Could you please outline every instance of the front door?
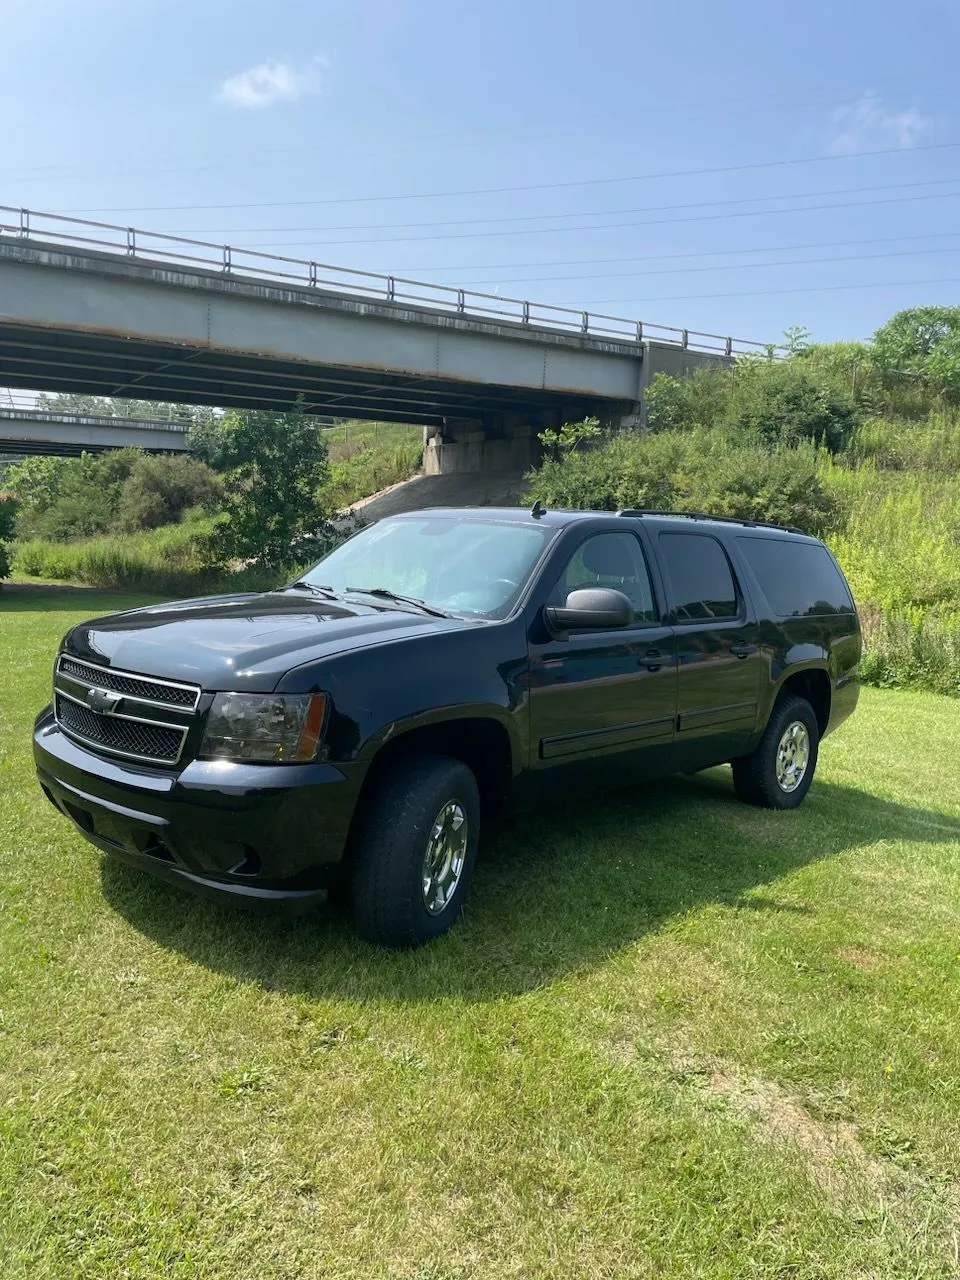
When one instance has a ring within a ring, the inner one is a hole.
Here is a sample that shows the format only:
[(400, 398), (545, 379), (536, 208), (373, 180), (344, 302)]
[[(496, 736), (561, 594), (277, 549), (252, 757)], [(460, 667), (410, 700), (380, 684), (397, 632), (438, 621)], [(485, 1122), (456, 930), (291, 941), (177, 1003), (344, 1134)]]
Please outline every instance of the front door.
[(573, 551), (552, 590), (548, 603), (563, 604), (571, 591), (588, 586), (612, 587), (627, 595), (634, 607), (635, 621), (631, 627), (612, 630), (580, 631), (530, 646), (531, 775), (562, 790), (569, 786), (621, 785), (670, 770), (669, 754), (674, 735), (677, 688), (676, 646), (672, 628), (662, 621), (641, 544), (633, 532), (620, 530), (590, 535)]
[(757, 619), (720, 541), (710, 534), (695, 532), (660, 532), (659, 542), (676, 636), (678, 663), (677, 749), (679, 769), (728, 760), (750, 749), (756, 730), (762, 667)]

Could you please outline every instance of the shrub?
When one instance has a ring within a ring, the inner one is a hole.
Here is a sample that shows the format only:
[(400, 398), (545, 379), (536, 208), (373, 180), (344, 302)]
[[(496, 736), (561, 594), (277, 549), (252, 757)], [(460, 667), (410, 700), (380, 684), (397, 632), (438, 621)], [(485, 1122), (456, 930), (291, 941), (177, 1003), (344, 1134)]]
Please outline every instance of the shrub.
[(12, 535), (17, 508), (17, 501), (12, 494), (0, 492), (0, 580), (9, 576), (10, 568), (6, 544)]
[(796, 444), (804, 440), (823, 445), (832, 451), (838, 451), (854, 431), (857, 416), (851, 393), (831, 379), (806, 368), (802, 356), (789, 361), (775, 362), (752, 359), (740, 363), (730, 374), (729, 395), (721, 421), (725, 426), (750, 433), (769, 444)]
[(880, 417), (869, 418), (856, 429), (844, 452), (851, 460), (857, 463), (870, 462), (883, 469), (906, 471), (928, 471), (960, 474), (960, 411), (946, 409), (929, 413), (925, 421), (911, 422)]
[(960, 612), (932, 610), (911, 607), (895, 610), (868, 607), (861, 610), (865, 649), (860, 668), (862, 680), (883, 687), (918, 688), (955, 696), (960, 694)]
[(121, 530), (133, 531), (154, 528), (178, 521), (185, 510), (211, 506), (219, 494), (220, 484), (216, 473), (201, 460), (186, 455), (156, 456), (144, 455), (137, 459), (121, 486), (117, 510), (116, 525)]
[(678, 379), (661, 374), (656, 375), (645, 395), (647, 426), (654, 431), (688, 430), (699, 428), (716, 428), (743, 436), (750, 436), (771, 447), (807, 441), (824, 445), (834, 451), (840, 449), (856, 428), (858, 417), (854, 396), (843, 375), (831, 370), (813, 368), (805, 353), (785, 362), (749, 357), (731, 368), (709, 368), (696, 372), (692, 378)]
[(6, 481), (22, 500), (16, 531), (20, 538), (40, 537), (63, 541), (116, 531), (133, 532), (177, 521), (185, 510), (211, 504), (219, 489), (216, 475), (198, 459), (179, 455), (147, 455), (131, 447), (97, 456), (85, 454), (78, 458), (30, 459), (9, 469)]
[(841, 515), (836, 496), (818, 477), (818, 451), (810, 444), (768, 450), (755, 443), (732, 440), (717, 431), (670, 432), (647, 436), (625, 435), (614, 438), (607, 446), (585, 453), (572, 452), (560, 460), (551, 460), (530, 476), (530, 497), (555, 507), (613, 510), (625, 507), (642, 507), (703, 510), (719, 514), (793, 524), (812, 532), (822, 533), (837, 526)]

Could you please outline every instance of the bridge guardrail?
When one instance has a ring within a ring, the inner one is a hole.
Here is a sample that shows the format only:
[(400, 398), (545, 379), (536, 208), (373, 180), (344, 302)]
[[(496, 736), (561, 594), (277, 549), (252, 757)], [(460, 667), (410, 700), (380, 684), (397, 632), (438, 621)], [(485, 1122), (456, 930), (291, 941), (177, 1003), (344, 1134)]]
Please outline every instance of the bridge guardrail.
[(365, 271), (229, 245), (12, 206), (0, 205), (0, 238), (8, 236), (27, 241), (38, 240), (125, 254), (129, 257), (161, 264), (180, 264), (218, 270), (227, 275), (252, 275), (275, 281), (390, 302), (408, 302), (462, 315), (504, 319), (523, 325), (638, 343), (648, 339), (687, 349), (727, 356), (766, 352), (771, 344), (521, 299), (408, 278)]

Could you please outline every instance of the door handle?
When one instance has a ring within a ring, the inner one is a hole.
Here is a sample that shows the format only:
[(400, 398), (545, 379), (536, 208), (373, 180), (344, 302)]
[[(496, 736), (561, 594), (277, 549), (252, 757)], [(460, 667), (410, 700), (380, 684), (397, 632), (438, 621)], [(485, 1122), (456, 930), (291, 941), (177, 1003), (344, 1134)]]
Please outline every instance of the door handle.
[(731, 646), (731, 653), (739, 659), (744, 659), (750, 655), (758, 652), (758, 645), (750, 643), (739, 643)]
[(652, 648), (647, 650), (643, 657), (639, 660), (639, 664), (647, 667), (648, 671), (653, 672), (659, 671), (663, 664), (663, 654), (657, 648)]

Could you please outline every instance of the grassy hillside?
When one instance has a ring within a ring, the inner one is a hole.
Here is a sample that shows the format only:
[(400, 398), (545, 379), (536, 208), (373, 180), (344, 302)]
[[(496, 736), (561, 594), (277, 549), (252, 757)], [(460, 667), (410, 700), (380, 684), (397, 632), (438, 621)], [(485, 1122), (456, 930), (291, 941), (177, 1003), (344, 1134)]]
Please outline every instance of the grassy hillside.
[(40, 796), (28, 744), (33, 714), (48, 697), (50, 665), (61, 632), (79, 617), (135, 603), (133, 597), (3, 594), (0, 600), (0, 1249), (5, 1280), (63, 1280), (124, 1275), (132, 1280), (354, 1280), (499, 1280), (503, 1277), (849, 1280), (955, 1277), (960, 1198), (960, 1041), (955, 1033), (960, 919), (960, 782), (951, 768), (957, 704), (933, 695), (867, 691), (860, 712), (823, 748), (818, 779), (798, 813), (763, 813), (735, 803), (726, 769), (516, 821), (488, 843), (463, 926), (417, 954), (382, 953), (358, 941), (336, 912), (288, 923), (194, 901), (100, 858)]

